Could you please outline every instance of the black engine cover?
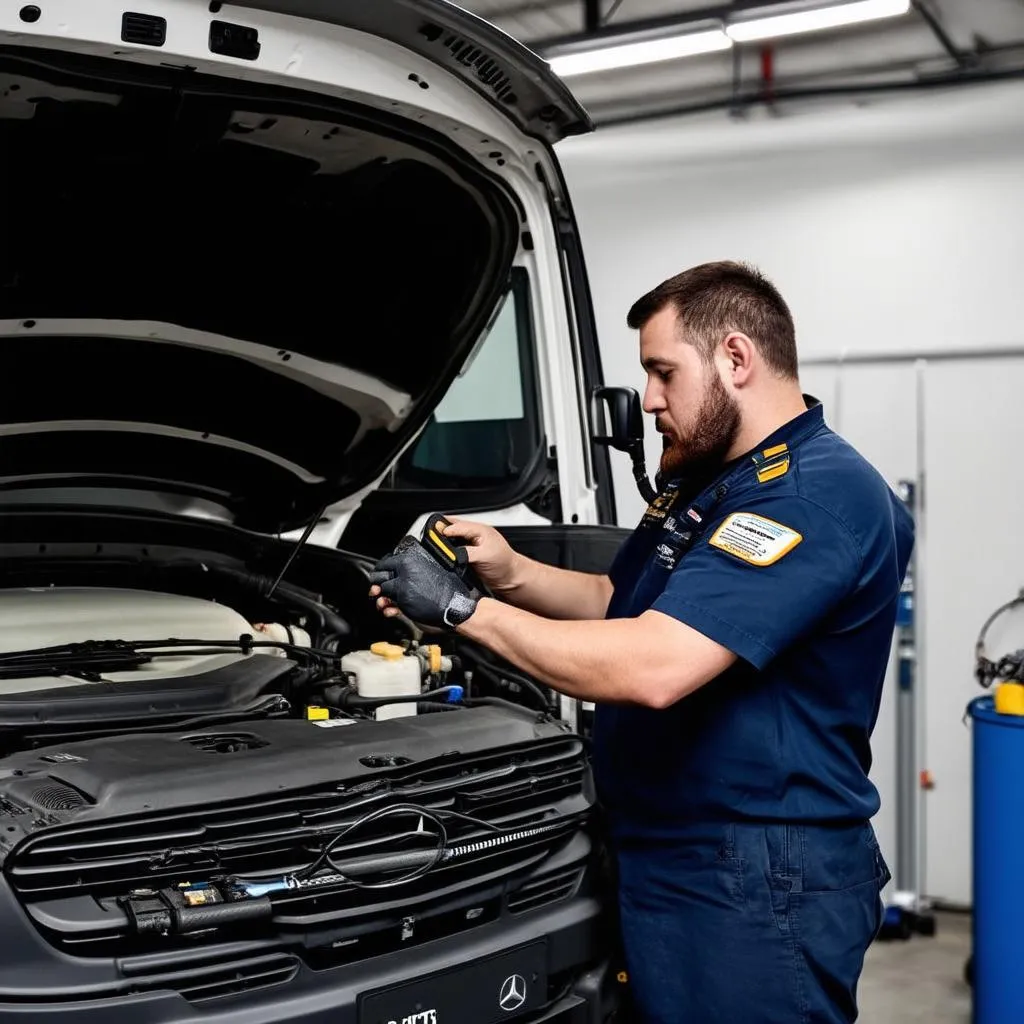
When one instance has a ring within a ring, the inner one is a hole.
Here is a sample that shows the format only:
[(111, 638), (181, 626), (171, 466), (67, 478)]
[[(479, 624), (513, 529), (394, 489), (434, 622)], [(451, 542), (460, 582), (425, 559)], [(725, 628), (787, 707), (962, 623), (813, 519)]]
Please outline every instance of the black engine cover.
[(18, 814), (16, 832), (24, 834), (53, 825), (220, 803), (330, 784), (348, 785), (386, 774), (391, 767), (408, 767), (442, 758), (507, 749), (545, 739), (566, 738), (565, 726), (527, 711), (516, 714), (505, 708), (482, 706), (445, 713), (325, 728), (308, 721), (265, 721), (167, 734), (137, 734), (75, 743), (9, 756), (0, 769), (0, 797), (41, 812), (33, 824)]

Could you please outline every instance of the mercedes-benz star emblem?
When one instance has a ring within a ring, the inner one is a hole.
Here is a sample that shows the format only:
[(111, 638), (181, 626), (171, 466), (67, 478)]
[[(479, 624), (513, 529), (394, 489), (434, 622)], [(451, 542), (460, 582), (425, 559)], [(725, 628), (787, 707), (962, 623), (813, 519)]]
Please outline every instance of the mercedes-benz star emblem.
[(505, 979), (501, 987), (499, 998), (499, 1005), (505, 1012), (511, 1012), (519, 1009), (525, 1003), (527, 996), (527, 986), (524, 978), (517, 973)]

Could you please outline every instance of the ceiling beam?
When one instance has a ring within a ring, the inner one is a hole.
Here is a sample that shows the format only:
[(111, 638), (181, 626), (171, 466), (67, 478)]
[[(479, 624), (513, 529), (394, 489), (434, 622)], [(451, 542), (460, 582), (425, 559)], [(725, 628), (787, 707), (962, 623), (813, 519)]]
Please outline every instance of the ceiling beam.
[(941, 19), (926, 0), (911, 0), (912, 7), (924, 20), (945, 50), (957, 63), (960, 67), (965, 68), (971, 65), (972, 61), (970, 56), (958, 47), (943, 25)]

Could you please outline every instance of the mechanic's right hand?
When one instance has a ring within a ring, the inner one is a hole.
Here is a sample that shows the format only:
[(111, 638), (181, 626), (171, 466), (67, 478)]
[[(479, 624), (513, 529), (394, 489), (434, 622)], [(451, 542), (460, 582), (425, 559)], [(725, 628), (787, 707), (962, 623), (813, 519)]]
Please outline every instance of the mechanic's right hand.
[(517, 571), (521, 564), (521, 556), (516, 553), (498, 531), (489, 525), (469, 520), (451, 519), (450, 524), (443, 529), (444, 537), (458, 539), (466, 551), (470, 564), (481, 582), (495, 593), (512, 590), (517, 584)]

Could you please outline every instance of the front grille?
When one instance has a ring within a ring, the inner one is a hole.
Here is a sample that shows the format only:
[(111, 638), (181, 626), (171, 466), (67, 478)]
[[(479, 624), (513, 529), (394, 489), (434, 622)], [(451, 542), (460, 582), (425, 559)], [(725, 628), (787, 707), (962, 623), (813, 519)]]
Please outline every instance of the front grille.
[[(267, 935), (304, 935), (327, 927), (342, 941), (443, 901), (463, 898), (535, 869), (557, 842), (577, 831), (590, 805), (583, 748), (578, 738), (567, 736), (518, 748), (475, 756), (458, 755), (382, 771), (358, 783), (272, 794), (258, 799), (49, 828), (24, 840), (10, 855), (4, 868), (8, 881), (33, 920), (55, 945), (79, 956), (120, 955), (146, 948), (169, 949), (176, 941), (163, 936), (143, 937), (132, 934), (116, 899), (136, 889), (152, 889), (226, 876), (268, 880), (297, 874), (316, 860), (326, 844), (372, 811), (399, 804), (462, 814), (508, 831), (496, 842), (496, 832), (461, 818), (445, 817), (449, 848), (458, 850), (418, 879), (387, 888), (364, 888), (341, 878), (316, 888), (286, 890), (273, 894), (273, 918), (265, 925), (248, 927), (245, 937), (254, 939), (253, 927), (263, 927)], [(387, 854), (419, 853), (436, 848), (436, 836), (417, 830), (409, 820), (384, 817), (345, 834), (332, 849), (333, 861), (350, 867)]]
[(132, 981), (128, 991), (138, 993), (159, 990), (174, 990), (193, 1003), (202, 1003), (220, 998), (287, 983), (297, 974), (300, 964), (298, 958), (293, 955), (270, 953), (220, 963), (192, 964), (182, 969), (148, 973), (142, 978)]
[(557, 872), (540, 876), (525, 883), (509, 895), (507, 905), (510, 912), (516, 915), (527, 913), (562, 901), (570, 897), (577, 891), (583, 876), (583, 868), (574, 866)]

